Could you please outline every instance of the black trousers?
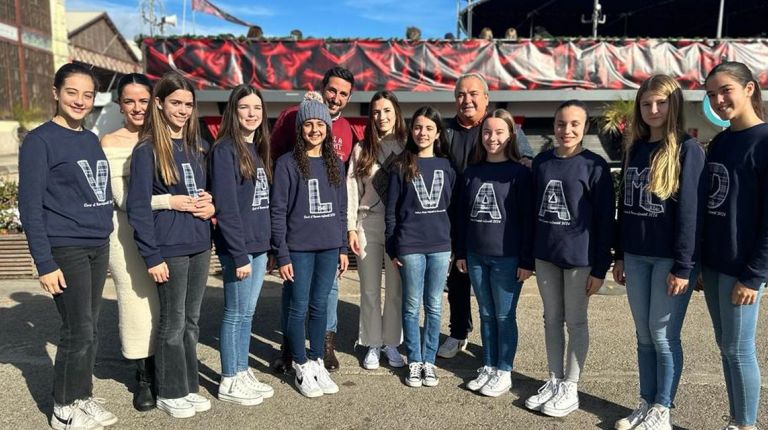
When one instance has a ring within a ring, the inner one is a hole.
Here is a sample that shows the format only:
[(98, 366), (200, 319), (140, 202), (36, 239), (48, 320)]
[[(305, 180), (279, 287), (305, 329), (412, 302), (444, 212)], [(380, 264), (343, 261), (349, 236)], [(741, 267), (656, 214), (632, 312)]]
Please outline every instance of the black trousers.
[(54, 296), (54, 301), (62, 320), (60, 331), (60, 339), (55, 358), (53, 393), (55, 402), (60, 405), (68, 405), (76, 400), (92, 397), (92, 378), (96, 355), (98, 339), (97, 327), (103, 290), (108, 268), (109, 248), (108, 240), (104, 245), (93, 247), (55, 247), (51, 249), (54, 260), (63, 273), (67, 287), (62, 293)]
[(459, 272), (453, 263), (447, 280), (448, 294), (448, 299), (450, 311), (450, 321), (449, 328), (451, 337), (462, 340), (466, 338), (473, 328), (470, 302), (471, 294), (471, 284), (468, 274)]

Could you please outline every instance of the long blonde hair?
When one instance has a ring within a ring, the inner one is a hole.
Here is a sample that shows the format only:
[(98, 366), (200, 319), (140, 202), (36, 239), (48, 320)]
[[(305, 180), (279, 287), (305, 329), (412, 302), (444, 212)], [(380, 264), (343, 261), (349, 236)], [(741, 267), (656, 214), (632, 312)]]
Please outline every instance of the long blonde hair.
[(190, 91), (193, 95), (194, 107), (184, 127), (182, 137), (185, 151), (189, 151), (198, 156), (203, 156), (203, 150), (198, 123), (198, 117), (195, 92), (193, 86), (182, 76), (175, 72), (167, 72), (154, 87), (153, 101), (149, 104), (148, 114), (140, 133), (139, 142), (149, 142), (153, 148), (156, 169), (156, 173), (164, 184), (168, 186), (175, 184), (179, 181), (179, 175), (173, 155), (173, 144), (168, 123), (162, 111), (154, 100), (156, 97), (162, 103), (167, 96), (178, 90)]
[(682, 90), (677, 81), (667, 75), (660, 74), (652, 76), (643, 82), (636, 95), (631, 126), (631, 136), (626, 142), (624, 163), (627, 167), (633, 144), (640, 140), (646, 140), (650, 138), (650, 127), (642, 120), (641, 111), (641, 99), (647, 92), (667, 98), (668, 109), (661, 143), (651, 156), (649, 182), (646, 189), (662, 200), (673, 198), (679, 189), (679, 178), (681, 167), (680, 159), (681, 141), (684, 135), (683, 100)]

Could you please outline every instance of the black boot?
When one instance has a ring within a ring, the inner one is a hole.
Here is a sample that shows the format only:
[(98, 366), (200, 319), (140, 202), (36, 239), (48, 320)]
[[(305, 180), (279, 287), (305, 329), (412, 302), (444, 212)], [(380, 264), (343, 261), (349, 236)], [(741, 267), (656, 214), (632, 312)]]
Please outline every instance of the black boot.
[(292, 365), (293, 364), (292, 357), (285, 338), (283, 338), (283, 343), (280, 348), (282, 354), (272, 362), (270, 366), (274, 373), (280, 374), (284, 374), (289, 373), (293, 370)]
[(136, 410), (144, 412), (155, 408), (155, 399), (153, 390), (154, 380), (154, 357), (151, 356), (145, 359), (134, 360), (137, 367), (136, 377), (138, 382), (138, 386), (134, 394), (133, 405)]
[(324, 355), (324, 367), (330, 372), (336, 372), (339, 368), (339, 362), (335, 354), (335, 332), (327, 331), (325, 336)]

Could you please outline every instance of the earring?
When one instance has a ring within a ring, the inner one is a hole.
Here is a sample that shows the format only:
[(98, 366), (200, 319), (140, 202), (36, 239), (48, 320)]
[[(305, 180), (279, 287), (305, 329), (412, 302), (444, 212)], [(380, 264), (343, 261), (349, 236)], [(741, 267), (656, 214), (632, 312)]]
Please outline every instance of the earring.
[(121, 107), (119, 111), (122, 115), (123, 114), (125, 113), (123, 109)]

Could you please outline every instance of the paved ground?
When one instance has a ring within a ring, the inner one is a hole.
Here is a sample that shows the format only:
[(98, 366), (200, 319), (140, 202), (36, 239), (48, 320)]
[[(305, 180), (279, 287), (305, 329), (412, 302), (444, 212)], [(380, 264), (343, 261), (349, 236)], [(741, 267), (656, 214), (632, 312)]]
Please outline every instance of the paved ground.
[[(161, 412), (137, 413), (131, 408), (132, 366), (121, 358), (116, 320), (117, 310), (113, 285), (107, 282), (100, 325), (100, 347), (95, 374), (95, 392), (120, 419), (117, 429), (209, 429), (230, 428), (304, 429), (411, 428), (457, 429), (462, 428), (564, 429), (613, 428), (614, 420), (627, 414), (638, 396), (633, 328), (625, 296), (608, 292), (594, 297), (590, 305), (591, 351), (579, 390), (582, 408), (561, 420), (526, 411), (523, 405), (525, 397), (534, 393), (546, 376), (541, 302), (533, 282), (527, 282), (518, 310), (520, 337), (512, 394), (495, 399), (481, 397), (462, 388), (480, 365), (481, 350), (478, 329), (471, 334), (469, 351), (451, 360), (438, 359), (440, 387), (412, 389), (403, 384), (404, 371), (383, 367), (375, 371), (365, 371), (359, 366), (365, 349), (354, 347), (357, 330), (359, 296), (356, 272), (346, 275), (341, 287), (339, 348), (342, 370), (333, 377), (341, 387), (340, 393), (312, 400), (303, 398), (293, 387), (289, 378), (269, 374), (266, 365), (277, 353), (280, 287), (275, 278), (268, 278), (259, 303), (253, 333), (251, 364), (276, 389), (276, 396), (255, 407), (239, 407), (214, 400), (212, 410), (187, 420), (172, 420)], [(0, 429), (45, 429), (52, 406), (51, 392), (52, 362), (60, 319), (51, 300), (41, 293), (35, 280), (0, 281), (0, 409)], [(672, 419), (680, 429), (721, 429), (727, 404), (720, 364), (702, 294), (694, 294), (682, 334), (687, 362)], [(211, 277), (202, 311), (199, 353), (203, 394), (216, 397), (219, 370), (218, 331), (223, 305), (221, 280)], [(768, 336), (757, 336), (764, 391), (768, 380)], [(768, 393), (764, 392), (759, 421), (768, 426)], [(759, 328), (768, 329), (768, 311), (765, 300)], [(447, 316), (443, 316), (443, 333), (447, 333)]]

